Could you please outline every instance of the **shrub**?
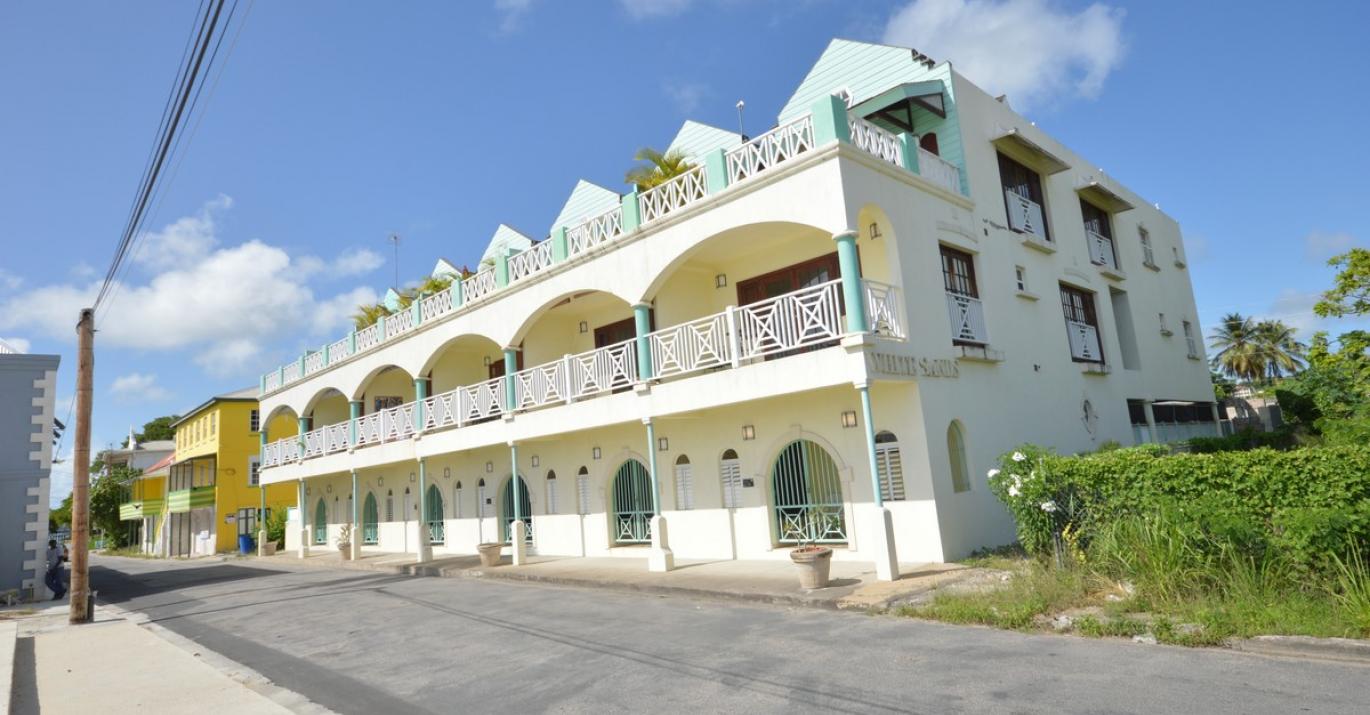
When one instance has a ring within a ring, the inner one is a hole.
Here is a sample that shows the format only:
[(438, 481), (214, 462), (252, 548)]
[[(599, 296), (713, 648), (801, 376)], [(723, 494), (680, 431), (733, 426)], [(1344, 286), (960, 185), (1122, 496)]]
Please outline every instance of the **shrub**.
[(1264, 432), (1252, 430), (1242, 430), (1230, 435), (1219, 437), (1193, 437), (1186, 441), (1189, 451), (1193, 453), (1208, 453), (1230, 451), (1240, 451), (1261, 448), (1270, 448), (1283, 450), (1292, 449), (1298, 445), (1292, 429), (1282, 428), (1271, 432)]
[(275, 543), (281, 544), (285, 537), (285, 532), (287, 520), (287, 512), (285, 508), (272, 509), (265, 522), (265, 529), (267, 533), (267, 541)]

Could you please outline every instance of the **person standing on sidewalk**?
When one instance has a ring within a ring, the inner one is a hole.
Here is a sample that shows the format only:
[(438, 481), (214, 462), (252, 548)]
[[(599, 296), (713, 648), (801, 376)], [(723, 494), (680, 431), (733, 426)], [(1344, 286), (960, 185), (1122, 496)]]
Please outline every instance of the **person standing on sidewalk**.
[(64, 577), (64, 569), (62, 565), (64, 558), (62, 551), (55, 540), (50, 540), (46, 554), (46, 569), (45, 582), (47, 586), (54, 594), (53, 600), (60, 600), (66, 595), (66, 587)]

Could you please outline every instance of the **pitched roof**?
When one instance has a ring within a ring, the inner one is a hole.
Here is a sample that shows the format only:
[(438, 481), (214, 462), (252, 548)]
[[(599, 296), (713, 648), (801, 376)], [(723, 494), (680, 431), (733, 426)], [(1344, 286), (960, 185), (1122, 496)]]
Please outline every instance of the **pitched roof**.
[(742, 142), (742, 136), (736, 133), (691, 120), (686, 120), (668, 147), (667, 152), (678, 150), (684, 154), (693, 164), (701, 163), (705, 155), (719, 148), (726, 150), (739, 146)]
[(573, 227), (582, 223), (585, 219), (600, 215), (621, 204), (621, 196), (616, 192), (582, 179), (577, 182), (551, 227), (549, 233), (559, 227)]

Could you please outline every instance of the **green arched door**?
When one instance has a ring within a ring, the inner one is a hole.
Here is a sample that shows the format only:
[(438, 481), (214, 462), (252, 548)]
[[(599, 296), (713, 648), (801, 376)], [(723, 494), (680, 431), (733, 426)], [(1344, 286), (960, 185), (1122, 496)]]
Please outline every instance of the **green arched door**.
[(777, 540), (781, 543), (820, 542), (847, 542), (845, 526), (840, 474), (834, 461), (824, 448), (809, 440), (797, 440), (784, 447), (772, 465), (771, 476)]
[(650, 522), (654, 512), (650, 476), (645, 466), (637, 459), (629, 459), (618, 468), (613, 481), (614, 539), (615, 543), (647, 543), (651, 541)]
[(321, 498), (317, 502), (314, 516), (313, 533), (313, 540), (315, 545), (323, 545), (327, 543), (327, 511), (325, 501)]
[(426, 491), (425, 504), (426, 511), (425, 518), (430, 544), (443, 544), (445, 540), (445, 527), (443, 517), (444, 512), (441, 492), (436, 485), (429, 485)]
[(362, 544), (374, 545), (378, 543), (378, 512), (376, 500), (374, 494), (368, 493), (364, 502), (362, 518)]
[[(510, 526), (515, 519), (513, 504), (513, 488), (514, 482), (512, 478), (505, 480), (505, 485), (501, 491), (500, 510), (501, 540), (507, 543), (511, 541)], [(531, 502), (527, 483), (520, 475), (519, 479), (519, 515), (525, 524), (525, 542), (529, 543), (533, 542), (533, 523)]]

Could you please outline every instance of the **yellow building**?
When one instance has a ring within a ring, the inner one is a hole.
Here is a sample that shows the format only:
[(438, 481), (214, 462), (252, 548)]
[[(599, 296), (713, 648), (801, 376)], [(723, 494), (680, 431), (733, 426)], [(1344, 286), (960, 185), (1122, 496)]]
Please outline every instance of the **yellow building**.
[[(167, 556), (201, 555), (236, 549), (241, 533), (256, 537), (259, 510), (264, 502), (268, 510), (285, 508), (294, 503), (296, 496), (291, 484), (271, 485), (264, 489), (259, 485), (260, 433), (258, 402), (253, 388), (212, 397), (175, 423), (175, 461), (170, 465), (165, 502)], [(273, 425), (273, 432), (286, 429), (287, 425)]]

